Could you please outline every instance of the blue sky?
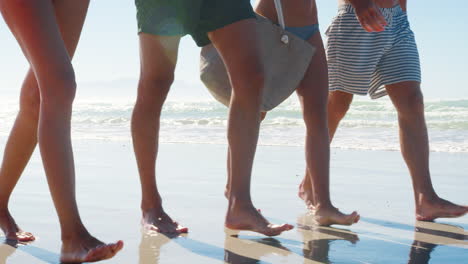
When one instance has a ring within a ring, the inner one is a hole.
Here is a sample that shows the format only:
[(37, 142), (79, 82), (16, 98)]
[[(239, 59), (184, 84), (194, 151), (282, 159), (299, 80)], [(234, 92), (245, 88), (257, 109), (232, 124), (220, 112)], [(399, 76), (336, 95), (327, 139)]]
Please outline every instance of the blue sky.
[[(116, 87), (118, 93), (134, 95), (136, 89), (134, 85), (139, 75), (139, 59), (134, 0), (93, 0), (91, 4), (82, 37), (74, 62), (78, 82), (80, 85), (78, 93), (104, 95)], [(439, 1), (433, 0), (418, 1), (408, 0), (410, 21), (420, 49), (423, 74), (423, 87), (426, 98), (468, 98), (468, 89), (465, 79), (468, 57), (468, 30), (466, 26), (466, 10), (468, 10), (468, 1), (462, 0)], [(17, 95), (28, 65), (16, 42), (3, 21), (0, 21), (0, 99), (4, 95)], [(199, 81), (198, 74), (199, 50), (189, 36), (185, 37), (181, 44), (176, 74), (177, 86), (175, 97), (186, 95), (197, 97), (209, 96)], [(337, 4), (336, 0), (318, 0), (319, 16), (322, 32), (326, 29), (336, 12)]]

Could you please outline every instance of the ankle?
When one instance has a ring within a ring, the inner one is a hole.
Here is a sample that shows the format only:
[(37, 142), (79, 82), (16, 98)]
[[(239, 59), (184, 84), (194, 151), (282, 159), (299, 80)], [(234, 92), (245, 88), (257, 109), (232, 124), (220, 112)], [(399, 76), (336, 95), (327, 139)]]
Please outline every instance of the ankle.
[(423, 193), (421, 192), (416, 195), (416, 204), (417, 206), (421, 206), (426, 204), (430, 204), (440, 199), (436, 193), (435, 192)]
[(254, 208), (253, 204), (250, 198), (251, 197), (239, 197), (231, 195), (233, 196), (229, 197), (229, 209), (232, 210), (240, 210)]
[(330, 203), (332, 202), (318, 202), (314, 205), (314, 209), (317, 211), (327, 211), (337, 209)]
[(143, 212), (148, 211), (150, 211), (156, 209), (162, 209), (162, 200), (159, 196), (157, 197), (153, 197), (149, 199), (143, 199), (141, 203), (141, 209)]
[(69, 243), (75, 241), (77, 241), (91, 237), (90, 233), (87, 230), (84, 226), (79, 226), (69, 231), (62, 231), (61, 239), (63, 243)]
[(142, 209), (142, 217), (145, 219), (149, 217), (160, 216), (163, 214), (164, 214), (164, 210), (162, 206), (162, 205), (158, 206), (154, 206), (156, 207)]

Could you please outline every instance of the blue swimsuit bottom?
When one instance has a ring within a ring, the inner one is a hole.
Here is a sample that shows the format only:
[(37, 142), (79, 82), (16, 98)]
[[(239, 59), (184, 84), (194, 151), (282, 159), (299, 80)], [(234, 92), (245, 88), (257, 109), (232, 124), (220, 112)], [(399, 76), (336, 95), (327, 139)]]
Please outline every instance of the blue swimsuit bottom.
[(286, 27), (285, 29), (290, 32), (303, 39), (306, 41), (308, 41), (313, 35), (319, 31), (319, 25), (317, 24), (312, 24), (314, 25), (310, 25), (301, 27)]

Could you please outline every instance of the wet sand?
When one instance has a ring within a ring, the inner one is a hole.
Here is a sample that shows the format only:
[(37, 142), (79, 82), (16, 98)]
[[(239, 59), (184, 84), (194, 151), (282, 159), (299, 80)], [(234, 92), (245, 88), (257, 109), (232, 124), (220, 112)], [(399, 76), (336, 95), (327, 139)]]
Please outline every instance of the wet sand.
[[(140, 216), (139, 206), (140, 190), (136, 167), (130, 142), (74, 141), (77, 172), (78, 200), (82, 216), (90, 231), (104, 241), (124, 240), (126, 246), (114, 259), (100, 263), (138, 263), (142, 264), (191, 263), (195, 264), (216, 263), (246, 264), (261, 263), (445, 263), (465, 263), (468, 259), (468, 217), (440, 220), (435, 223), (415, 222), (412, 192), (406, 168), (398, 152), (332, 150), (332, 195), (336, 206), (347, 212), (358, 210), (362, 217), (359, 223), (351, 227), (316, 227), (297, 195), (297, 188), (305, 168), (302, 147), (258, 147), (252, 187), (254, 203), (271, 221), (292, 223), (297, 228), (278, 237), (268, 238), (249, 232), (233, 233), (224, 229), (223, 220), (227, 204), (223, 196), (225, 180), (225, 145), (163, 144), (160, 149), (158, 168), (158, 181), (168, 213), (190, 229), (190, 234), (176, 238), (155, 234), (142, 234), (139, 224)], [(58, 222), (47, 187), (40, 159), (36, 153), (14, 193), (11, 203), (12, 213), (22, 228), (35, 234), (39, 240), (28, 245), (0, 244), (0, 263), (57, 263), (60, 247)], [(441, 196), (459, 203), (468, 203), (467, 186), (468, 154), (431, 153), (433, 183)], [(4, 139), (1, 139), (0, 148), (4, 149)]]

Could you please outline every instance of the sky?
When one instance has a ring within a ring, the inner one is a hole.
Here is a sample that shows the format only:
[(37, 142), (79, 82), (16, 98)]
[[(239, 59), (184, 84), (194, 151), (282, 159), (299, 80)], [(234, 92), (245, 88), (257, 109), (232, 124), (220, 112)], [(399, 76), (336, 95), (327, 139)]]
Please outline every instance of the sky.
[[(78, 82), (78, 96), (109, 96), (117, 94), (133, 97), (136, 92), (136, 83), (139, 73), (139, 53), (134, 1), (130, 0), (92, 0), (78, 49), (73, 62)], [(423, 92), (428, 99), (449, 99), (468, 98), (468, 86), (466, 82), (468, 54), (468, 30), (466, 26), (466, 12), (468, 8), (468, 1), (463, 0), (438, 1), (434, 0), (408, 0), (408, 10), (411, 26), (415, 34), (421, 57), (423, 76)], [(0, 98), (7, 96), (17, 96), (28, 65), (15, 40), (3, 20), (0, 20)], [(179, 51), (179, 59), (176, 71), (176, 83), (170, 98), (176, 99), (194, 99), (210, 97), (199, 80), (199, 50), (190, 37), (183, 37)], [(321, 29), (324, 33), (332, 19), (336, 15), (337, 0), (317, 0)]]

